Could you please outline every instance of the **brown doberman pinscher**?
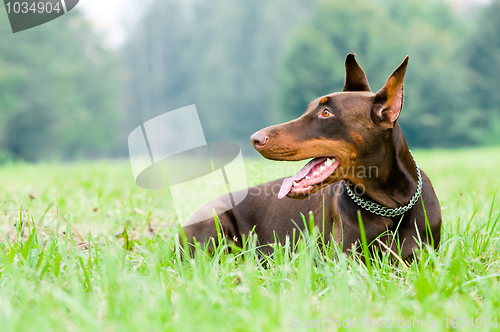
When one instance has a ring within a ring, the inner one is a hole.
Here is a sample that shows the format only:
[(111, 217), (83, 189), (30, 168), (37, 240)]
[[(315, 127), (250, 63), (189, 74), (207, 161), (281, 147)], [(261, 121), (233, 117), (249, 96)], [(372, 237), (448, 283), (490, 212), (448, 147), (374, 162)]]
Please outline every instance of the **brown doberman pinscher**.
[[(295, 175), (286, 179), (280, 179), (249, 188), (248, 196), (238, 206), (218, 215), (224, 235), (241, 246), (242, 235), (246, 235), (254, 229), (260, 244), (274, 243), (276, 239), (283, 242), (288, 235), (291, 239), (294, 228), (304, 228), (301, 215), (307, 216), (312, 210), (316, 226), (327, 234), (334, 234), (334, 240), (347, 252), (360, 243), (359, 210), (369, 244), (379, 237), (397, 253), (396, 241), (392, 241), (394, 235), (399, 238), (400, 254), (403, 259), (412, 259), (414, 250), (419, 247), (418, 241), (437, 247), (440, 241), (441, 215), (440, 204), (427, 175), (419, 169), (409, 149), (397, 120), (403, 105), (403, 82), (408, 62), (408, 55), (392, 74), (382, 88), (376, 93), (371, 92), (365, 73), (358, 64), (354, 54), (348, 54), (345, 62), (346, 74), (343, 92), (333, 93), (314, 100), (303, 115), (295, 120), (263, 129), (252, 135), (251, 140), (256, 150), (265, 158), (283, 161), (297, 161), (313, 158)], [(213, 218), (191, 224), (189, 219), (183, 228), (187, 238), (191, 243), (193, 238), (202, 243), (211, 238), (218, 239), (215, 223)], [(223, 200), (216, 200), (201, 209), (208, 209), (223, 204)]]

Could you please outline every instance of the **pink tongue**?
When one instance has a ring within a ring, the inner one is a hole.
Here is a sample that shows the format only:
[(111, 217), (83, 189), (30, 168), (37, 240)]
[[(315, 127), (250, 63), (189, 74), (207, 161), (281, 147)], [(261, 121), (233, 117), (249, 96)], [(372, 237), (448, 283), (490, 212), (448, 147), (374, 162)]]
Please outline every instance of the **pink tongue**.
[(320, 161), (316, 158), (310, 161), (297, 173), (291, 177), (287, 178), (285, 178), (280, 189), (278, 196), (279, 199), (281, 199), (287, 195), (290, 191), (292, 187), (294, 181), (300, 180), (304, 178), (315, 165)]

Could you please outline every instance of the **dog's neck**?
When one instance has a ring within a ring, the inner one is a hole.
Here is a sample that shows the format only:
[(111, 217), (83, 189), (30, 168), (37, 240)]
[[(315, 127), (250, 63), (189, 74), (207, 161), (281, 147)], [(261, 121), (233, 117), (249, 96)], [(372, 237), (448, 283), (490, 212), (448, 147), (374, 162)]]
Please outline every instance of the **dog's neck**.
[(417, 190), (418, 178), (418, 174), (415, 163), (410, 152), (400, 127), (396, 121), (393, 129), (388, 132), (387, 144), (381, 147), (371, 165), (377, 167), (377, 174), (363, 179), (356, 179), (364, 185), (359, 189), (363, 189), (366, 196), (378, 203), (390, 208), (395, 208), (405, 206), (411, 199)]

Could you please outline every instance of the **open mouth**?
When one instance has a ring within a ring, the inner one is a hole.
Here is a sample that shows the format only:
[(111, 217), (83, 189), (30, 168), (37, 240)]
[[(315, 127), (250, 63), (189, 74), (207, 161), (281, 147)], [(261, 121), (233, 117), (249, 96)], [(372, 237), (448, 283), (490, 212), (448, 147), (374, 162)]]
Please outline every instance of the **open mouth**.
[(293, 196), (311, 193), (314, 187), (322, 184), (322, 182), (328, 178), (337, 168), (340, 162), (338, 158), (332, 157), (328, 158), (324, 157), (318, 157), (320, 158), (315, 158), (309, 161), (301, 170), (291, 177), (284, 179), (278, 197), (280, 199), (286, 196)]

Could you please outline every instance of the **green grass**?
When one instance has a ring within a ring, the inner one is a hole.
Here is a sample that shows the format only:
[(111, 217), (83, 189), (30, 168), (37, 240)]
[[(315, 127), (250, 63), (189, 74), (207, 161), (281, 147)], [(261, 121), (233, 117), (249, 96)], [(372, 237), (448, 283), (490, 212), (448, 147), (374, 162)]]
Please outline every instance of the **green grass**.
[[(135, 186), (128, 161), (85, 162), (72, 164), (13, 164), (0, 167), (0, 202), (2, 209), (0, 224), (4, 234), (0, 243), (0, 331), (166, 331), (287, 331), (310, 320), (333, 320), (358, 319), (392, 321), (394, 328), (400, 319), (415, 327), (407, 330), (430, 330), (416, 327), (417, 321), (438, 323), (437, 330), (452, 330), (452, 317), (458, 317), (459, 330), (479, 330), (470, 326), (470, 318), (494, 319), (500, 312), (500, 288), (499, 203), (493, 203), (494, 194), (499, 185), (500, 148), (485, 149), (416, 151), (415, 156), (422, 169), (430, 176), (442, 205), (443, 217), (442, 243), (439, 251), (423, 250), (420, 261), (409, 266), (389, 263), (389, 253), (364, 265), (359, 258), (341, 255), (335, 262), (331, 258), (338, 248), (318, 249), (316, 242), (321, 240), (316, 231), (304, 235), (294, 253), (289, 246), (276, 246), (272, 257), (260, 261), (251, 236), (245, 249), (228, 254), (226, 246), (219, 246), (211, 258), (199, 251), (194, 259), (181, 259), (181, 250), (176, 250), (177, 221), (169, 192), (144, 190)], [(252, 185), (279, 176), (281, 164), (258, 159), (248, 164), (247, 171)], [(297, 164), (284, 172), (290, 174)], [(361, 331), (376, 329), (362, 326)]]

